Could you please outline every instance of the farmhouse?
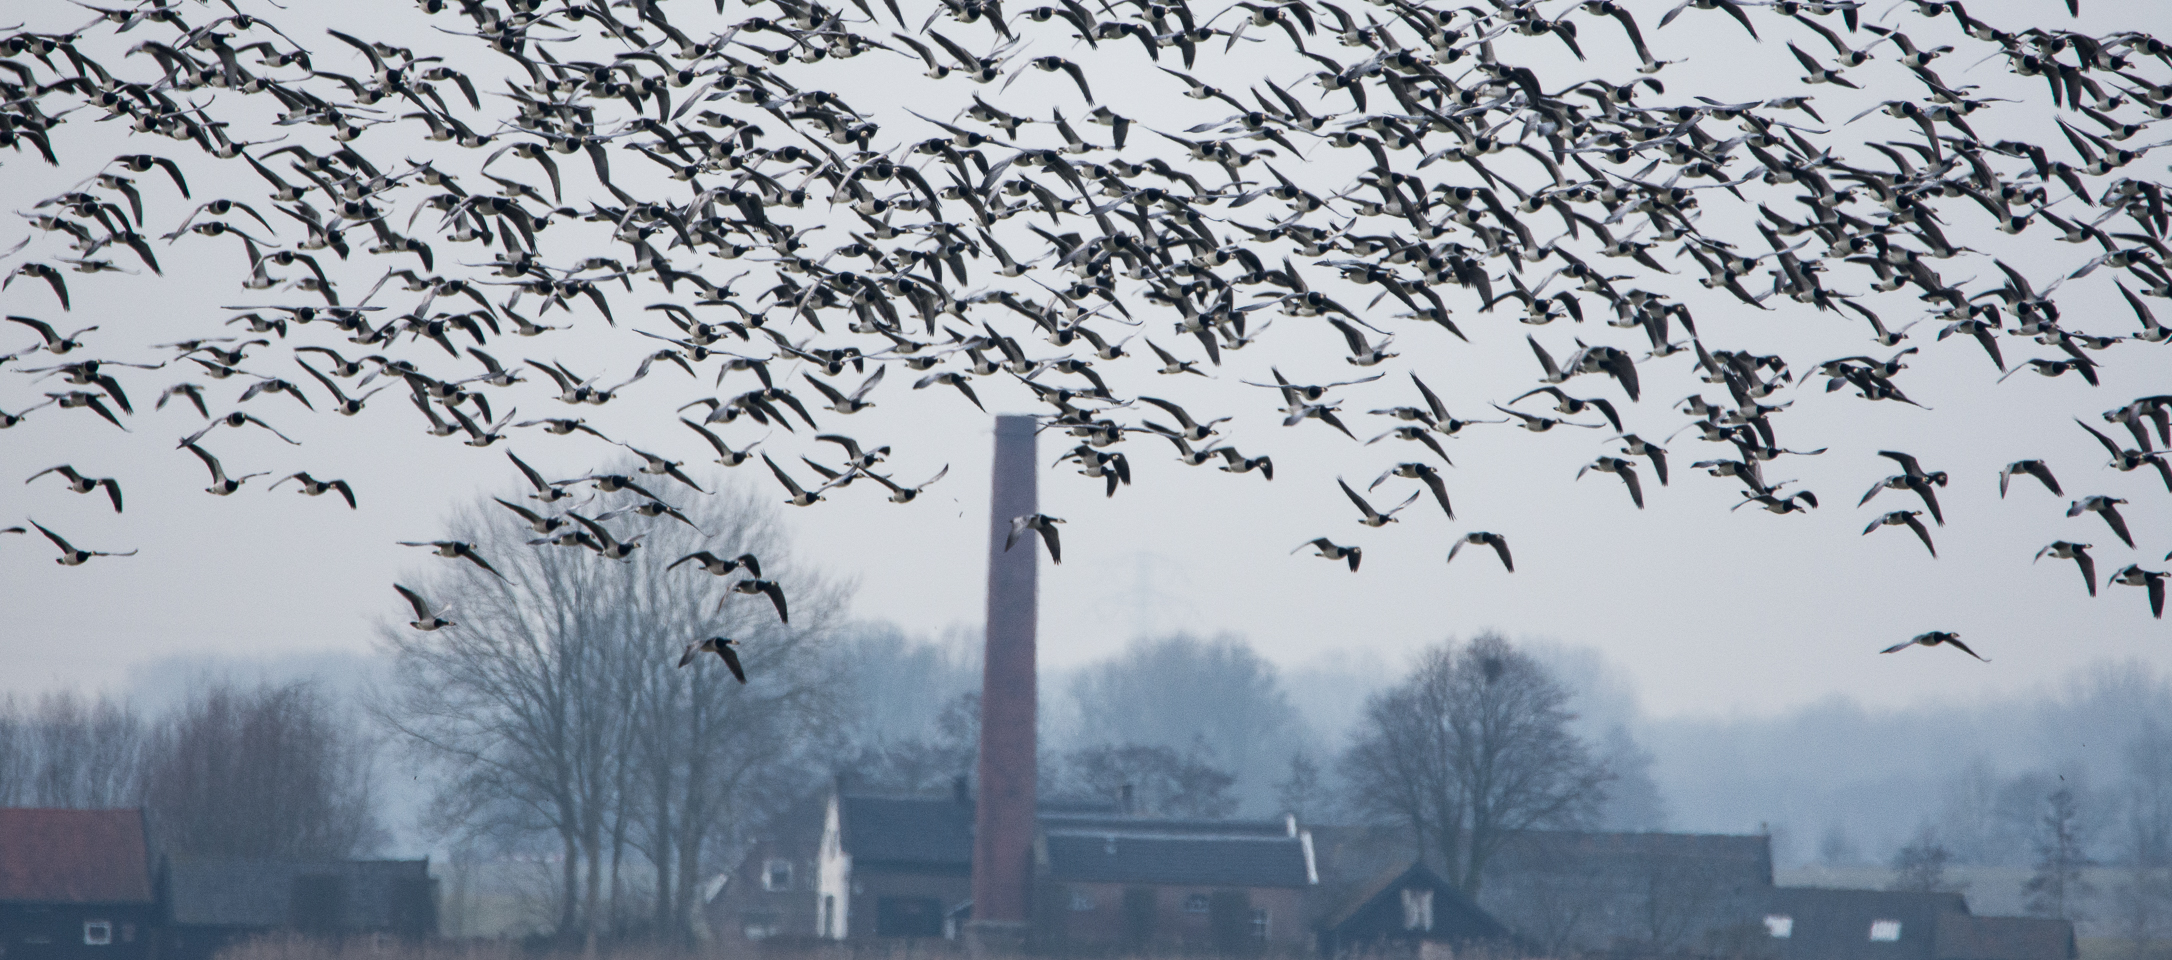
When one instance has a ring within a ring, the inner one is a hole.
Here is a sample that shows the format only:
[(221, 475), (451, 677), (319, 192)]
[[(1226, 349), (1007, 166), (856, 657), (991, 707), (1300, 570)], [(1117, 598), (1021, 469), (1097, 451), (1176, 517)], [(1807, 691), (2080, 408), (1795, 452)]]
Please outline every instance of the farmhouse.
[(77, 810), (0, 808), (0, 955), (12, 960), (143, 960), (150, 957), (153, 931), (160, 917), (153, 884), (152, 861), (143, 815), (140, 810)]

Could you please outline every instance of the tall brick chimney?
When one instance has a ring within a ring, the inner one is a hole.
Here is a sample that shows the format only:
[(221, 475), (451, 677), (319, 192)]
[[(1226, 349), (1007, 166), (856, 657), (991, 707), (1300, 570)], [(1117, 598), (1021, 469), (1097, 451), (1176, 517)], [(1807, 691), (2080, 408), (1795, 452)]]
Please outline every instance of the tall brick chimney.
[(1037, 563), (1043, 547), (1030, 532), (1008, 551), (1004, 549), (1011, 518), (1037, 513), (1036, 422), (1030, 415), (997, 416), (991, 490), (990, 545), (974, 847), (972, 866), (973, 918), (968, 928), (969, 943), (980, 953), (1014, 953), (1023, 946), (1028, 918), (1036, 803), (1036, 677)]

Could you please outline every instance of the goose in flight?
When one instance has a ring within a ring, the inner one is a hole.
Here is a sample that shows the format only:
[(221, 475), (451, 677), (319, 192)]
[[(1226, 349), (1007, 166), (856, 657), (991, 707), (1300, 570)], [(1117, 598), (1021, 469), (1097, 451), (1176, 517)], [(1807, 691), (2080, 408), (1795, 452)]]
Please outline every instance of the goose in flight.
[(2129, 501), (2102, 495), (2093, 495), (2071, 503), (2065, 515), (2070, 518), (2078, 516), (2085, 512), (2097, 512), (2123, 542), (2132, 550), (2135, 544), (2124, 519), (2116, 507)]
[(1012, 548), (1019, 537), (1028, 529), (1038, 532), (1051, 557), (1052, 562), (1061, 565), (1059, 534), (1054, 525), (1064, 523), (1062, 519), (1037, 513), (1013, 518), (1010, 523), (1005, 545), (1006, 552)]
[(1754, 503), (1771, 512), (1778, 514), (1785, 514), (1795, 512), (1805, 512), (1818, 506), (1817, 498), (1811, 491), (1799, 491), (1784, 497), (1777, 496), (1773, 493), (1756, 493), (1749, 490), (1742, 490), (1745, 499), (1737, 503), (1730, 511), (1737, 510), (1743, 506)]
[[(50, 540), (60, 551), (61, 555), (54, 561), (65, 566), (74, 566), (81, 565), (94, 557), (118, 557), (133, 556), (139, 551), (133, 550), (122, 553), (81, 550), (72, 546), (69, 542), (56, 533), (31, 519), (30, 524)], [(21, 528), (8, 528), (13, 532), (22, 533)]]
[(1556, 399), (1555, 409), (1559, 412), (1570, 415), (1579, 414), (1588, 409), (1596, 409), (1618, 433), (1623, 429), (1618, 412), (1611, 403), (1603, 398), (1588, 399), (1571, 397), (1556, 386), (1543, 386), (1522, 394), (1509, 402), (1513, 403), (1537, 394), (1548, 394)]
[(2047, 555), (2060, 559), (2072, 559), (2077, 563), (2091, 597), (2097, 596), (2094, 559), (2086, 552), (2092, 545), (2059, 540), (2054, 542), (2038, 551), (2034, 559), (2039, 561)]
[(2026, 459), (2011, 463), (2002, 469), (1999, 478), (2001, 499), (2005, 497), (2010, 479), (2017, 474), (2024, 474), (2035, 477), (2057, 496), (2064, 495), (2045, 461), (2035, 459)]
[(89, 326), (64, 336), (60, 335), (55, 328), (45, 322), (25, 316), (9, 315), (4, 319), (29, 327), (43, 340), (39, 347), (57, 356), (68, 353), (83, 346), (79, 339), (83, 334), (98, 330), (98, 326)]
[(947, 476), (948, 466), (947, 464), (927, 481), (912, 487), (903, 487), (886, 477), (873, 473), (865, 468), (860, 468), (861, 472), (873, 479), (891, 491), (889, 501), (901, 504), (910, 503), (927, 487)]
[(863, 399), (881, 381), (887, 369), (887, 365), (878, 365), (877, 370), (849, 393), (842, 392), (817, 379), (811, 374), (803, 374), (804, 378), (824, 396), (830, 409), (842, 414), (852, 414), (876, 405)]
[(667, 571), (691, 561), (698, 561), (701, 568), (712, 575), (725, 576), (738, 569), (744, 569), (757, 579), (762, 576), (759, 559), (751, 553), (744, 553), (735, 558), (720, 558), (707, 551), (698, 551), (682, 557), (667, 566)]
[[(1859, 506), (1863, 505), (1882, 491), (1888, 489), (1909, 490), (1919, 495), (1937, 523), (1943, 527), (1942, 512), (1937, 501), (1932, 480), (1924, 476), (1906, 473), (1889, 476), (1879, 481), (1868, 490), (1859, 501)], [(1938, 475), (1942, 479), (1945, 474), (1941, 471)]]
[(204, 427), (185, 439), (177, 448), (193, 443), (201, 439), (213, 429), (221, 425), (236, 428), (251, 424), (258, 426), (272, 433), (291, 445), (300, 445), (298, 441), (293, 440), (257, 417), (240, 411), (234, 411), (210, 422)]
[(439, 609), (434, 607), (421, 596), (409, 588), (395, 583), (395, 589), (409, 602), (415, 613), (415, 619), (408, 624), (418, 630), (427, 632), (454, 625), (455, 621), (449, 619), (445, 616), (452, 611), (451, 607)]
[(1391, 476), (1418, 479), (1425, 484), (1450, 520), (1455, 519), (1442, 475), (1436, 468), (1421, 462), (1404, 462), (1396, 465), (1385, 471), (1368, 486), (1368, 490), (1374, 489)]
[(441, 540), (437, 541), (420, 542), (400, 541), (399, 545), (431, 548), (438, 556), (454, 559), (465, 559), (502, 580), (507, 579), (477, 553), (473, 544), (463, 541)]
[(550, 536), (571, 522), (559, 516), (544, 516), (518, 505), (493, 496), (494, 501), (519, 515), (539, 535)]
[[(789, 619), (786, 599), (780, 585), (773, 580), (761, 579), (745, 579), (733, 583), (729, 589), (735, 593), (749, 595), (766, 595), (773, 605), (782, 623), (789, 624)], [(720, 600), (719, 609), (723, 606)]]
[(1399, 439), (1418, 442), (1426, 446), (1442, 458), (1443, 462), (1453, 466), (1452, 461), (1428, 427), (1417, 425), (1399, 425), (1365, 442), (1367, 446), (1392, 437)]
[(1668, 485), (1668, 474), (1667, 451), (1662, 447), (1645, 440), (1632, 433), (1625, 433), (1612, 438), (1622, 440), (1624, 444), (1620, 451), (1625, 457), (1644, 456), (1650, 460), (1655, 474), (1663, 486)]
[(1357, 546), (1344, 546), (1336, 544), (1326, 537), (1320, 537), (1299, 545), (1290, 552), (1293, 554), (1308, 547), (1314, 548), (1320, 557), (1334, 561), (1346, 561), (1351, 572), (1357, 572), (1362, 560), (1362, 548)]
[(2128, 586), (2147, 586), (2150, 591), (2150, 617), (2165, 618), (2165, 573), (2130, 563), (2111, 576), (2111, 582)]
[(1983, 662), (1990, 662), (1973, 651), (1960, 640), (1957, 633), (1942, 631), (1931, 631), (1916, 636), (1906, 641), (1881, 650), (1881, 654), (1892, 654), (1914, 646), (1935, 647), (1941, 645), (1948, 645)]
[(238, 491), (246, 480), (254, 477), (268, 475), (271, 471), (264, 471), (247, 474), (237, 478), (228, 478), (217, 458), (199, 446), (191, 442), (183, 446), (204, 461), (212, 476), (212, 485), (206, 488), (206, 492), (221, 496), (226, 496)]
[(737, 681), (744, 684), (748, 681), (741, 662), (734, 648), (740, 645), (740, 641), (730, 638), (713, 636), (688, 645), (678, 665), (681, 669), (690, 666), (702, 653), (714, 653), (721, 659)]
[(70, 465), (63, 464), (40, 471), (32, 475), (23, 482), (27, 484), (47, 474), (58, 473), (68, 482), (70, 489), (79, 494), (90, 494), (103, 486), (116, 513), (121, 513), (123, 509), (122, 493), (118, 482), (113, 478), (92, 478), (83, 476)]
[(1495, 409), (1519, 418), (1522, 422), (1516, 425), (1535, 433), (1546, 432), (1560, 425), (1595, 429), (1602, 428), (1606, 424), (1585, 424), (1532, 415), (1493, 404)]
[(754, 456), (753, 447), (762, 442), (758, 440), (741, 450), (733, 450), (717, 435), (700, 424), (681, 418), (680, 422), (697, 432), (715, 448), (718, 454), (717, 464), (727, 467), (734, 467), (744, 463)]
[(1936, 558), (1936, 551), (1927, 528), (1919, 521), (1920, 511), (1910, 510), (1901, 510), (1888, 513), (1874, 520), (1863, 530), (1863, 535), (1867, 535), (1883, 526), (1906, 526), (1913, 530), (1929, 551), (1932, 556)]
[(351, 486), (343, 479), (320, 481), (312, 477), (306, 472), (297, 472), (272, 483), (268, 489), (273, 489), (289, 480), (297, 481), (299, 485), (299, 492), (312, 497), (335, 491), (342, 495), (352, 510), (356, 508), (356, 502)]
[(1397, 506), (1383, 513), (1377, 510), (1367, 501), (1344, 481), (1338, 478), (1338, 485), (1346, 495), (1360, 510), (1365, 515), (1359, 522), (1370, 527), (1380, 527), (1391, 522), (1396, 522), (1395, 514), (1417, 500), (1421, 493), (1416, 492)]
[(1205, 377), (1210, 376), (1197, 368), (1198, 361), (1188, 361), (1180, 360), (1148, 339), (1146, 343), (1162, 364), (1155, 372), (1165, 375), (1189, 373)]
[(778, 466), (767, 454), (762, 454), (761, 458), (779, 482), (784, 485), (791, 495), (787, 502), (797, 506), (808, 506), (824, 499), (820, 494), (831, 485), (827, 484), (811, 492), (804, 489)]
[(1484, 545), (1492, 547), (1497, 554), (1507, 572), (1513, 573), (1514, 567), (1509, 547), (1504, 537), (1498, 534), (1484, 531), (1475, 531), (1466, 534), (1455, 542), (1447, 555), (1446, 562), (1452, 562), (1463, 547), (1467, 545)]
[(704, 494), (708, 493), (679, 469), (682, 463), (665, 458), (622, 443), (618, 444), (644, 460), (642, 472), (654, 475), (668, 476)]
[(1638, 509), (1644, 509), (1644, 500), (1639, 479), (1636, 473), (1632, 462), (1623, 458), (1602, 456), (1579, 469), (1577, 476), (1579, 480), (1588, 472), (1596, 470), (1615, 474), (1621, 478), (1627, 487), (1633, 501)]
[(2077, 424), (2092, 435), (2112, 455), (2109, 465), (2123, 472), (2130, 472), (2146, 464), (2156, 468), (2164, 480), (2168, 492), (2172, 492), (2172, 463), (2168, 463), (2164, 454), (2147, 449), (2148, 437), (2146, 431), (2137, 431), (2137, 435), (2143, 438), (2144, 450), (2123, 449), (2107, 435), (2076, 419)]
[(662, 499), (646, 489), (630, 477), (617, 474), (591, 474), (579, 478), (560, 482), (565, 484), (594, 482), (598, 493), (613, 493), (628, 490), (635, 492), (650, 500)]
[(816, 441), (836, 444), (843, 448), (848, 456), (850, 467), (863, 469), (871, 467), (885, 459), (892, 450), (888, 445), (863, 450), (858, 441), (851, 437), (837, 434), (822, 434), (815, 437)]
[(1225, 463), (1217, 468), (1224, 472), (1240, 474), (1258, 470), (1266, 480), (1271, 482), (1273, 478), (1273, 464), (1270, 456), (1264, 454), (1258, 457), (1246, 457), (1233, 447), (1223, 446), (1213, 450), (1224, 458)]
[(573, 495), (564, 489), (565, 484), (554, 484), (546, 481), (541, 474), (510, 451), (506, 454), (512, 462), (537, 491), (530, 497), (546, 503), (554, 502), (571, 497)]
[(1226, 416), (1199, 423), (1183, 408), (1170, 401), (1141, 395), (1138, 400), (1162, 408), (1177, 420), (1182, 429), (1176, 430), (1163, 428), (1157, 431), (1190, 442), (1202, 442), (1215, 435), (1214, 425), (1233, 419)]
[(626, 560), (640, 544), (645, 535), (637, 535), (622, 541), (615, 538), (596, 521), (573, 512), (569, 511), (567, 515), (585, 527), (593, 535), (594, 547), (602, 556), (616, 560)]

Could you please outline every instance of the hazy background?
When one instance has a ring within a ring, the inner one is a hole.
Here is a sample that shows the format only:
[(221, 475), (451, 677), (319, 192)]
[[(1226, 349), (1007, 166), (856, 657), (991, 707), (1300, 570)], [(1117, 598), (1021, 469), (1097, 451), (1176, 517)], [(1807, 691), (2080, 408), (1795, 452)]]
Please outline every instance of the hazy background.
[[(2067, 564), (2030, 564), (2035, 549), (2059, 537), (2097, 543), (2100, 574), (2172, 547), (2172, 510), (2153, 473), (2115, 474), (2070, 419), (2167, 389), (2168, 353), (2134, 345), (2104, 354), (2104, 387), (2021, 375), (2001, 385), (1975, 343), (1915, 330), (1923, 354), (1901, 383), (1932, 411), (1799, 390), (1779, 426), (1782, 446), (1836, 453), (1779, 461), (1773, 477), (1800, 477), (1826, 504), (1809, 517), (1727, 512), (1739, 485), (1686, 469), (1713, 448), (1674, 441), (1675, 482), (1634, 512), (1613, 478), (1569, 479), (1607, 444), (1578, 430), (1538, 438), (1478, 427), (1450, 447), (1458, 523), (1416, 506), (1397, 528), (1364, 532), (1333, 488), (1338, 474), (1360, 484), (1408, 451), (1358, 447), (1315, 423), (1285, 430), (1258, 415), (1273, 395), (1236, 384), (1278, 366), (1301, 382), (1343, 375), (1333, 334), (1314, 329), (1231, 357), (1214, 382), (1118, 373), (1115, 392), (1169, 395), (1203, 417), (1246, 412), (1230, 440), (1277, 459), (1276, 481), (1174, 467), (1157, 443), (1128, 443), (1138, 483), (1112, 499), (1060, 467), (1043, 474), (1042, 509), (1065, 519), (1066, 564), (1041, 568), (1043, 723), (1050, 757), (1120, 735), (1206, 758), (1229, 773), (1241, 813), (1270, 814), (1290, 756), (1305, 751), (1327, 765), (1355, 729), (1366, 695), (1396, 680), (1422, 646), (1492, 628), (1539, 646), (1574, 689), (1584, 735), (1629, 774), (1607, 826), (1774, 834), (1777, 859), (1789, 870), (1873, 870), (1927, 823), (1972, 864), (2008, 869), (2024, 861), (2028, 808), (2048, 781), (2072, 785), (2089, 799), (2100, 857), (2119, 857), (2117, 805), (2134, 739), (2153, 722), (2172, 725), (2172, 628), (2150, 618), (2140, 590), (2113, 586), (2089, 602)], [(500, 447), (482, 451), (421, 440), (416, 416), (393, 391), (352, 421), (305, 415), (277, 396), (249, 408), (304, 441), (298, 449), (247, 431), (217, 437), (230, 469), (307, 470), (355, 482), (362, 510), (252, 486), (231, 499), (200, 494), (201, 465), (166, 439), (196, 428), (194, 412), (142, 410), (125, 437), (98, 421), (48, 410), (0, 436), (0, 462), (21, 475), (64, 461), (128, 484), (129, 512), (120, 518), (50, 482), (27, 488), (0, 475), (0, 520), (34, 515), (87, 547), (144, 552), (63, 570), (30, 538), (0, 538), (1, 690), (25, 704), (56, 690), (105, 692), (155, 714), (206, 678), (316, 679), (359, 702), (385, 675), (375, 631), (406, 616), (389, 583), (439, 569), (393, 540), (434, 538), (464, 503), (513, 479)], [(842, 688), (887, 736), (943, 738), (945, 712), (972, 691), (984, 576), (989, 424), (947, 391), (907, 392), (894, 372), (873, 411), (823, 422), (873, 443), (894, 443), (900, 480), (951, 473), (912, 507), (892, 506), (863, 484), (813, 509), (779, 508), (781, 527), (806, 563), (856, 587), (842, 644), (860, 679)], [(238, 303), (268, 302), (231, 286), (241, 257), (225, 243), (162, 248), (168, 275), (76, 281), (70, 315), (29, 283), (0, 292), (0, 310), (106, 329), (91, 351), (202, 334)], [(1387, 379), (1346, 393), (1353, 410), (1416, 401), (1404, 371), (1416, 370), (1465, 418), (1530, 386), (1527, 328), (1451, 296), (1473, 345), (1410, 330)], [(1650, 40), (1680, 90), (1733, 90), (1742, 100), (1800, 92), (1778, 36), (1753, 45), (1724, 14), (1693, 10)], [(1781, 349), (1796, 368), (1870, 347), (1862, 323), (1783, 303), (1769, 316), (1713, 299), (1686, 274), (1652, 284), (1692, 303), (1710, 345)], [(1147, 638), (1198, 637), (1193, 658), (1260, 709), (1236, 737), (1207, 712), (1122, 713), (1118, 678), (1153, 674)], [(1867, 451), (1902, 448), (1953, 474), (1936, 561), (1902, 532), (1857, 535), (1874, 511), (1852, 500), (1892, 467)], [(665, 370), (609, 407), (580, 410), (614, 437), (689, 458), (703, 451), (665, 412), (697, 391)], [(2144, 551), (2121, 551), (2097, 518), (2064, 519), (2055, 498), (2026, 480), (2001, 502), (1996, 469), (2021, 456), (2052, 459), (2070, 496), (2118, 494)], [(1172, 130), (1220, 116), (1105, 69), (1092, 77), (1105, 103)], [(391, 852), (425, 852), (435, 839), (416, 825), (427, 789), (392, 761), (380, 770)], [(2080, 264), (2089, 250), (1952, 225), (1953, 240), (2001, 253), (2044, 280)], [(915, 95), (914, 70), (870, 56), (859, 74), (826, 74), (862, 109), (890, 113)], [(2133, 321), (2102, 272), (2059, 292), (2070, 326), (2096, 334), (2131, 332)], [(5, 156), (0, 195), (17, 209), (67, 188), (84, 171)], [(510, 446), (553, 477), (584, 469), (609, 451), (591, 439), (519, 436)], [(2172, 31), (2172, 12), (2156, 5), (2087, 3), (2075, 29)], [(1449, 540), (1469, 528), (1508, 533), (1522, 572), (1507, 575), (1483, 555), (1441, 565)], [(590, 354), (580, 332), (496, 351), (625, 371), (627, 357)], [(1876, 650), (1929, 628), (1959, 630), (1991, 664), (1934, 649), (1881, 658)], [(2042, 96), (1996, 63), (1939, 65), (1989, 95)], [(999, 101), (1020, 110), (1072, 105), (1061, 77), (1029, 76)], [(1321, 534), (1367, 547), (1358, 576), (1289, 549)], [(1664, 437), (1683, 422), (1659, 392), (1623, 413), (1643, 436)], [(1636, 338), (1591, 325), (1536, 331), (1560, 356), (1572, 336), (1631, 345)], [(1818, 87), (1819, 109), (1835, 125), (1878, 97)], [(696, 477), (773, 498), (781, 491), (755, 468)], [(1978, 18), (2028, 22), (2050, 3), (1972, 3)], [(126, 141), (82, 123), (66, 139), (85, 158)], [(17, 410), (43, 388), (0, 372), (0, 409)], [(125, 377), (142, 408), (170, 372)], [(518, 399), (527, 417), (564, 411), (531, 386)], [(1890, 15), (1922, 40), (1951, 29), (1904, 12)], [(73, 11), (30, 11), (34, 28), (75, 26)], [(1559, 57), (1547, 69), (1563, 83), (1598, 72)], [(325, 5), (292, 10), (298, 21), (360, 16)], [(1224, 86), (1248, 83), (1242, 55), (1221, 66)], [(1591, 45), (1624, 56), (1620, 38), (1594, 29)], [(655, 295), (613, 297), (625, 319)], [(418, 52), (450, 46), (417, 26)], [(1887, 60), (1850, 75), (1897, 76)], [(992, 409), (1023, 410), (1025, 400), (990, 397)], [(2002, 136), (1997, 110), (1978, 129)], [(1172, 346), (1158, 319), (1145, 332)]]

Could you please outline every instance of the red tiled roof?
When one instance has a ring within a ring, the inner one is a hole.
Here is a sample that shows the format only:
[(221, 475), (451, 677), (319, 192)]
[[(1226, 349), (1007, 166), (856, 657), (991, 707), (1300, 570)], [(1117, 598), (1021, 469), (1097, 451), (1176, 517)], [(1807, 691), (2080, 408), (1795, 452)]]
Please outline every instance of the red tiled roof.
[(149, 903), (153, 901), (147, 845), (141, 813), (135, 809), (91, 810), (0, 808), (0, 901), (55, 903)]

